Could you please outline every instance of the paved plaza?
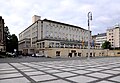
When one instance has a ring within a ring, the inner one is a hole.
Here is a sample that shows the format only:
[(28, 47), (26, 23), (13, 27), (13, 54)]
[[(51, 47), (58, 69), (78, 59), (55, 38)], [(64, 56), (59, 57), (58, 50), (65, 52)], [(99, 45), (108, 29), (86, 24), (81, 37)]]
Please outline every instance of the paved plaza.
[(36, 62), (18, 62), (12, 63), (14, 62), (6, 63), (0, 63), (0, 83), (120, 83), (120, 57), (107, 57), (109, 58), (104, 58), (88, 59), (90, 60), (85, 59), (77, 60), (67, 60), (61, 61), (63, 60), (56, 61)]

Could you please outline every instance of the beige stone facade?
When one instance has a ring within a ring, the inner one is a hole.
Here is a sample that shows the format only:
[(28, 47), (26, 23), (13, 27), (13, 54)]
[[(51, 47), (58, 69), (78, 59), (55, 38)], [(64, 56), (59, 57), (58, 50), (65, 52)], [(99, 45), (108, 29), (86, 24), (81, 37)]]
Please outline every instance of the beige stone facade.
[(111, 43), (111, 47), (114, 48), (120, 48), (120, 26), (118, 25), (114, 26), (113, 28), (107, 29), (107, 41), (109, 41)]
[[(88, 57), (88, 55), (89, 51), (86, 49), (78, 49), (64, 48), (50, 48), (46, 50), (45, 49), (45, 54), (46, 56), (55, 57), (61, 57), (65, 58), (70, 57)], [(108, 56), (108, 50), (99, 50), (91, 49), (90, 52), (90, 57), (103, 56)]]
[(120, 56), (120, 50), (109, 50), (108, 53), (109, 56)]
[[(88, 53), (89, 53), (88, 49), (78, 49), (64, 48), (48, 48), (50, 49), (46, 49), (44, 53), (46, 55), (44, 56), (55, 57), (53, 58), (60, 57), (64, 58), (73, 57), (88, 57)], [(120, 56), (120, 50), (106, 50), (108, 49), (104, 50), (102, 50), (98, 49), (100, 50), (96, 49), (91, 49), (90, 52), (90, 57), (95, 57), (110, 56)]]

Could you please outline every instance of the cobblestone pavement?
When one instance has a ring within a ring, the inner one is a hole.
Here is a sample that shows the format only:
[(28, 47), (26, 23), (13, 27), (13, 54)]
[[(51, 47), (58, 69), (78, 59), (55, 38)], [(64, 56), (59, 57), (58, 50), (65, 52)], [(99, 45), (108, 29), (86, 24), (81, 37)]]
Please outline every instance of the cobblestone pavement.
[(117, 58), (103, 58), (84, 60), (75, 60), (57, 61), (39, 62), (29, 62), (11, 63), (0, 63), (0, 83), (120, 83), (120, 57), (115, 57)]

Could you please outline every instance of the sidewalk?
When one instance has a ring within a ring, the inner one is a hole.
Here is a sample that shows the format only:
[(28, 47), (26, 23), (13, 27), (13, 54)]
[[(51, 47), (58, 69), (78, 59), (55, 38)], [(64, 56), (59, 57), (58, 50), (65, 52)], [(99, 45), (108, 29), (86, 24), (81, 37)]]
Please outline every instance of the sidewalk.
[(117, 58), (102, 58), (87, 60), (74, 60), (62, 61), (58, 61), (40, 62), (29, 62), (11, 63), (0, 63), (0, 83), (36, 83), (72, 83), (120, 83), (120, 57), (115, 57)]

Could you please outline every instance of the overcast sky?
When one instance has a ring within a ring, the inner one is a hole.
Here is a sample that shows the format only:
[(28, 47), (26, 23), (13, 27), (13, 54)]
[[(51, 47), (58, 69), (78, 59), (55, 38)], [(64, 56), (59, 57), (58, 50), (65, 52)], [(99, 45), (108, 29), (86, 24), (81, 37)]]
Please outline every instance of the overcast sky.
[(11, 34), (16, 34), (18, 37), (18, 34), (30, 25), (32, 24), (32, 17), (33, 15), (37, 15), (41, 16), (42, 19), (46, 18), (51, 20), (58, 21), (70, 24), (79, 26), (83, 28), (87, 29), (87, 14), (90, 10), (92, 12), (93, 18), (91, 25), (92, 34), (103, 33), (101, 32), (106, 32), (106, 29), (120, 23), (120, 0), (0, 0), (0, 16), (2, 16), (5, 21), (5, 26), (8, 26)]

